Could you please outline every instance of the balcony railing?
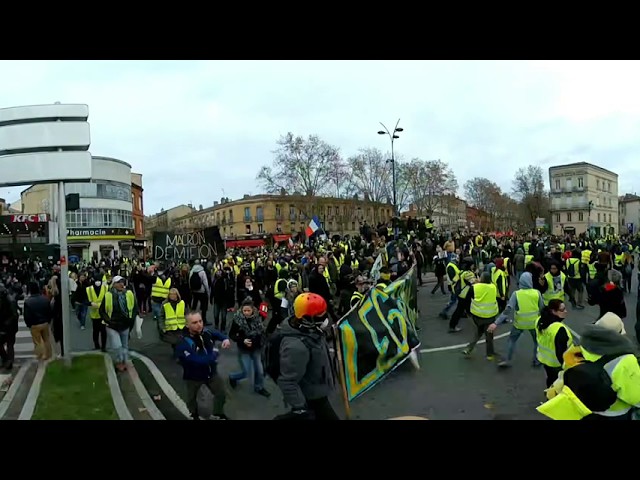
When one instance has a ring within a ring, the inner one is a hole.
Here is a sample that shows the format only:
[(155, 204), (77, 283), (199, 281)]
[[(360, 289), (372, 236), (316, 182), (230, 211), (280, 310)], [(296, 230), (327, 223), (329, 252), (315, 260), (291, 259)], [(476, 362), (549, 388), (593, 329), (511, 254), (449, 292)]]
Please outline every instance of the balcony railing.
[(292, 223), (293, 222), (297, 221), (298, 217), (296, 214), (291, 214), (289, 215), (289, 219)]
[(262, 215), (258, 215), (256, 216), (256, 220), (259, 224), (260, 223), (264, 222), (264, 216)]
[(243, 220), (248, 223), (252, 222), (252, 216), (250, 215), (244, 215)]
[(282, 222), (284, 218), (285, 217), (281, 214), (276, 214), (275, 216), (275, 220), (279, 222)]

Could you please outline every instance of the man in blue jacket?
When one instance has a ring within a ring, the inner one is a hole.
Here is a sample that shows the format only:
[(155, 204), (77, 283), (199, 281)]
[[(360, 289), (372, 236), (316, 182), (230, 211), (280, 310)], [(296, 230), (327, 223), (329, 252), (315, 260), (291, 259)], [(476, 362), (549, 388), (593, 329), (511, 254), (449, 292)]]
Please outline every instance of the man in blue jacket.
[(220, 420), (229, 420), (224, 413), (224, 406), (226, 398), (224, 383), (217, 373), (217, 361), (218, 351), (215, 347), (215, 341), (221, 341), (223, 350), (230, 347), (230, 342), (227, 336), (216, 330), (204, 329), (202, 316), (200, 312), (196, 311), (186, 314), (186, 326), (183, 331), (183, 337), (176, 347), (175, 354), (183, 368), (183, 378), (186, 382), (187, 392), (186, 404), (193, 419), (199, 421), (197, 398), (200, 389), (204, 384), (214, 396), (213, 419)]

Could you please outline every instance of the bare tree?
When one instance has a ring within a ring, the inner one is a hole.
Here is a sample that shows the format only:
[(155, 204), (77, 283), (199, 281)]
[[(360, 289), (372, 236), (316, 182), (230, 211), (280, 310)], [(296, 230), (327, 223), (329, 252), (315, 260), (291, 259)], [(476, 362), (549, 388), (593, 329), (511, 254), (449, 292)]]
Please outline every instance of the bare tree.
[[(397, 207), (400, 212), (409, 208), (413, 201), (412, 186), (412, 181), (414, 169), (411, 163), (400, 163), (398, 160), (399, 158), (396, 154), (395, 158), (396, 164), (396, 199)], [(392, 192), (389, 188), (388, 203), (392, 203)]]
[(350, 176), (349, 193), (359, 195), (371, 201), (378, 202), (384, 202), (391, 194), (391, 186), (392, 182), (391, 173), (391, 167), (386, 160), (390, 155), (385, 155), (379, 150), (374, 148), (362, 148), (357, 155), (350, 157), (347, 161), (350, 172)]
[(290, 194), (299, 193), (309, 196), (319, 195), (329, 192), (333, 183), (331, 179), (334, 168), (340, 157), (338, 148), (329, 144), (322, 140), (316, 135), (311, 135), (305, 139), (290, 132), (278, 140), (278, 148), (274, 151), (275, 157), (273, 167), (263, 166), (258, 174), (257, 179), (265, 190), (270, 193), (279, 193), (283, 191)]
[(423, 212), (427, 215), (432, 215), (437, 211), (444, 214), (443, 210), (447, 205), (447, 196), (456, 195), (458, 188), (458, 183), (454, 173), (450, 167), (446, 163), (439, 160), (425, 161), (415, 159), (417, 166), (416, 188), (414, 196), (414, 201), (418, 206), (419, 211)]
[(331, 184), (331, 194), (338, 198), (344, 197), (348, 192), (350, 181), (349, 169), (347, 163), (343, 161), (341, 157), (338, 156), (331, 162), (329, 174), (329, 180)]
[(548, 197), (545, 191), (544, 173), (541, 167), (536, 165), (530, 165), (526, 168), (520, 168), (516, 173), (513, 182), (513, 197), (521, 204), (526, 215), (528, 225), (535, 224), (536, 218), (540, 217), (543, 212), (548, 209)]

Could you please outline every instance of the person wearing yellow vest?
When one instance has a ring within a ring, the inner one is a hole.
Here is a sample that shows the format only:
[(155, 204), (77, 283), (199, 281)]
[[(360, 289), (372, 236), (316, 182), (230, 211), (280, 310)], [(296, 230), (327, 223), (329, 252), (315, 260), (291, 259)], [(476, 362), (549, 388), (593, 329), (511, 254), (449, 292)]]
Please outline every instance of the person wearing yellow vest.
[(455, 305), (458, 300), (456, 293), (454, 291), (453, 286), (458, 282), (461, 271), (458, 265), (458, 261), (454, 256), (449, 262), (446, 266), (446, 277), (448, 285), (448, 289), (451, 295), (449, 301), (442, 311), (439, 313), (439, 317), (445, 320), (449, 319), (448, 318), (448, 311)]
[(538, 346), (537, 357), (538, 361), (543, 365), (546, 373), (546, 387), (549, 388), (557, 380), (559, 372), (562, 370), (563, 358), (564, 353), (573, 345), (573, 338), (569, 329), (563, 323), (567, 316), (567, 309), (565, 304), (559, 299), (553, 299), (549, 303), (543, 310), (541, 316), (536, 325), (536, 333)]
[(580, 258), (581, 262), (581, 276), (585, 285), (588, 283), (589, 275), (589, 265), (592, 261), (591, 257), (593, 252), (588, 246), (586, 246), (581, 252)]
[(495, 266), (491, 268), (491, 277), (492, 283), (496, 286), (497, 290), (499, 311), (502, 312), (506, 307), (506, 298), (508, 295), (508, 287), (507, 274), (504, 269), (504, 261), (501, 257), (495, 260)]
[(458, 302), (456, 308), (449, 321), (449, 333), (456, 333), (461, 331), (461, 329), (458, 325), (461, 318), (469, 308), (470, 299), (468, 295), (470, 285), (475, 284), (477, 280), (474, 260), (470, 257), (465, 257), (461, 262), (461, 271), (457, 282), (453, 287), (454, 293), (456, 294)]
[(181, 298), (179, 292), (176, 288), (171, 288), (167, 299), (163, 303), (158, 325), (162, 340), (170, 344), (175, 352), (175, 347), (179, 342), (186, 324), (186, 314), (188, 313), (185, 302)]
[(95, 275), (93, 286), (86, 287), (87, 298), (90, 303), (88, 310), (89, 316), (92, 321), (92, 335), (95, 350), (101, 350), (102, 352), (106, 352), (107, 336), (105, 324), (102, 321), (99, 310), (101, 305), (108, 290), (107, 286), (103, 284), (99, 275)]
[(152, 311), (154, 320), (158, 321), (161, 312), (162, 304), (168, 297), (169, 291), (171, 287), (172, 278), (165, 276), (165, 271), (158, 271), (156, 276), (152, 279), (151, 302)]
[(566, 276), (559, 268), (556, 261), (550, 263), (549, 271), (543, 276), (541, 285), (542, 285), (541, 290), (543, 294), (544, 304), (548, 305), (549, 301), (553, 299), (559, 299), (563, 301), (566, 293), (571, 297), (566, 280)]
[(533, 341), (533, 345), (532, 366), (537, 367), (541, 364), (537, 361), (537, 342), (535, 330), (536, 323), (540, 317), (540, 313), (544, 307), (543, 299), (541, 294), (538, 290), (534, 288), (532, 274), (529, 272), (525, 272), (520, 276), (519, 289), (513, 292), (504, 311), (488, 329), (491, 333), (501, 324), (513, 317), (513, 326), (510, 333), (508, 341), (508, 350), (507, 357), (497, 365), (504, 368), (510, 367), (518, 340), (524, 331), (528, 331)]
[(353, 293), (350, 300), (350, 308), (354, 308), (355, 306), (360, 304), (364, 299), (371, 286), (371, 285), (367, 278), (361, 275), (356, 278), (355, 285), (356, 289)]
[(571, 301), (573, 307), (580, 310), (584, 309), (584, 285), (581, 276), (580, 268), (581, 264), (581, 260), (577, 250), (573, 249), (571, 253), (572, 256), (567, 259), (565, 263), (565, 266), (567, 274), (567, 280), (569, 288)]
[(130, 330), (134, 327), (135, 320), (138, 315), (138, 308), (135, 296), (131, 290), (127, 290), (125, 286), (125, 279), (120, 276), (114, 276), (112, 283), (112, 288), (105, 295), (99, 311), (102, 320), (106, 325), (108, 344), (113, 356), (116, 367), (119, 371), (125, 371), (127, 363), (129, 359), (129, 350), (128, 346)]
[(548, 401), (536, 409), (541, 413), (554, 420), (632, 420), (640, 408), (640, 367), (634, 346), (626, 334), (622, 320), (610, 311), (593, 325), (587, 325), (582, 332), (581, 345), (570, 348), (564, 355), (564, 369), (552, 387), (546, 390)]
[(499, 313), (498, 302), (498, 291), (496, 287), (492, 282), (491, 276), (488, 272), (484, 272), (480, 278), (480, 282), (469, 286), (468, 295), (470, 302), (470, 311), (476, 330), (472, 340), (462, 352), (466, 356), (470, 356), (478, 342), (484, 335), (486, 339), (486, 356), (487, 360), (492, 361), (495, 355), (493, 337), (493, 331), (488, 331), (488, 327), (492, 324)]

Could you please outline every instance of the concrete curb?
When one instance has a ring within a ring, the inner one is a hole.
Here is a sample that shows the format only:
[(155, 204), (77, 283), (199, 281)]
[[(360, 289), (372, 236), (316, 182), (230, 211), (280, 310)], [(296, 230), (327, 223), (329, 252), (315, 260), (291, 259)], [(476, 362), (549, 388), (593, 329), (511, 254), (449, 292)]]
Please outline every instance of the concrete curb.
[(29, 361), (22, 365), (13, 379), (10, 387), (0, 403), (0, 419), (4, 418), (8, 409), (24, 381), (27, 372), (31, 366), (35, 362)]
[(167, 420), (155, 404), (141, 381), (133, 362), (129, 362), (127, 365), (127, 371), (131, 379), (135, 389), (144, 406), (152, 419), (153, 420)]
[(52, 360), (38, 362), (37, 371), (22, 409), (17, 420), (29, 420), (32, 418), (40, 392), (42, 382), (48, 365)]
[(192, 418), (185, 403), (169, 383), (153, 361), (140, 353), (131, 351), (130, 354), (133, 358), (139, 359), (149, 370), (165, 396), (169, 399), (178, 411), (184, 415), (188, 419)]

